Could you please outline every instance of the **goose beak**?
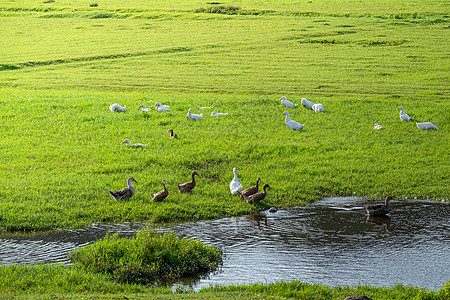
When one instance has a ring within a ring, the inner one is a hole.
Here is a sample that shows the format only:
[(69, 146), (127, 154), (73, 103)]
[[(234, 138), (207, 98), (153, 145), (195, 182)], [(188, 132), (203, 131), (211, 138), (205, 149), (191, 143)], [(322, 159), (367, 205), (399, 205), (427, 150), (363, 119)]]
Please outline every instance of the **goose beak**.
[(132, 181), (137, 183), (137, 181), (133, 179)]
[(284, 111), (281, 115), (285, 115)]

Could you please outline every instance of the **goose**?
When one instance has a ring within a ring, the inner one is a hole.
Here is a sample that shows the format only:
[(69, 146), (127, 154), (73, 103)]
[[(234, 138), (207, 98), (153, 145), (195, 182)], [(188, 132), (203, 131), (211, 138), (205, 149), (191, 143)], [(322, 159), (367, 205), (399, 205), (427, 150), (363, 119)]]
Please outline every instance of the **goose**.
[(312, 107), (312, 111), (313, 110), (316, 112), (324, 112), (324, 106), (322, 104), (318, 103), (316, 105), (315, 103)]
[(165, 185), (166, 184), (165, 180), (162, 180), (163, 188), (163, 190), (158, 192), (155, 194), (150, 193), (152, 200), (157, 201), (161, 201), (165, 199), (168, 195), (169, 194), (167, 189)]
[(131, 178), (128, 178), (127, 183), (128, 186), (118, 191), (112, 192), (111, 190), (110, 193), (111, 195), (116, 201), (128, 199), (132, 197), (135, 193), (135, 188), (132, 184), (132, 182), (137, 182), (133, 177), (129, 177)]
[(126, 110), (126, 106), (123, 106), (123, 107), (116, 103), (114, 105), (113, 103), (110, 107), (111, 112), (124, 112)]
[(437, 130), (440, 128), (437, 128), (434, 124), (430, 122), (426, 122), (420, 123), (416, 122), (417, 127), (422, 130)]
[(129, 147), (135, 147), (133, 148), (145, 147), (149, 145), (147, 144), (143, 144), (139, 143), (135, 144), (131, 144), (130, 140), (129, 139), (125, 139), (121, 144), (126, 144), (128, 148)]
[(248, 203), (253, 204), (253, 203), (257, 203), (264, 199), (265, 198), (267, 194), (266, 190), (267, 188), (271, 189), (272, 188), (268, 185), (270, 184), (265, 184), (263, 188), (264, 192), (257, 193), (249, 196), (244, 196), (244, 197)]
[(143, 104), (140, 104), (139, 108), (141, 108), (141, 111), (146, 112), (150, 111), (150, 108), (145, 108), (147, 107)]
[(281, 114), (284, 115), (286, 115), (285, 122), (288, 128), (292, 130), (300, 130), (306, 125), (304, 124), (299, 124), (299, 123), (294, 121), (290, 119), (289, 112), (285, 111)]
[(199, 115), (197, 114), (193, 114), (191, 113), (192, 109), (190, 108), (189, 107), (188, 114), (186, 116), (187, 119), (197, 120), (201, 120), (203, 117), (203, 113)]
[(378, 124), (375, 124), (374, 127), (374, 129), (381, 130), (379, 129), (384, 129), (384, 127)]
[(402, 121), (409, 121), (413, 119), (413, 118), (408, 116), (408, 115), (404, 113), (404, 108), (401, 106), (400, 106), (396, 109), (399, 110), (400, 110), (400, 116), (399, 116)]
[(367, 212), (370, 216), (383, 216), (390, 212), (390, 205), (389, 201), (395, 199), (391, 196), (387, 196), (385, 200), (385, 204), (371, 205), (367, 205), (365, 208)]
[(209, 109), (213, 108), (213, 106), (209, 107), (202, 107), (198, 105), (197, 105), (194, 107), (202, 110), (205, 109)]
[(177, 184), (177, 187), (180, 193), (189, 192), (191, 192), (196, 185), (195, 178), (194, 176), (196, 175), (199, 176), (197, 172), (195, 171), (193, 171), (191, 175), (192, 176), (192, 180), (188, 182), (181, 184)]
[(159, 102), (156, 102), (154, 108), (155, 106), (155, 108), (158, 112), (169, 111), (170, 111), (170, 110), (169, 106), (165, 105), (163, 105)]
[(234, 166), (233, 170), (234, 176), (231, 182), (230, 183), (230, 191), (232, 195), (236, 195), (243, 190), (243, 186), (242, 185), (239, 181), (237, 175), (237, 170)]
[(252, 195), (258, 193), (258, 185), (260, 181), (261, 183), (261, 179), (258, 177), (256, 181), (256, 185), (248, 188), (245, 190), (241, 192), (238, 192), (238, 193), (242, 199), (246, 199), (244, 198)]
[(172, 139), (177, 138), (177, 134), (174, 134), (173, 129), (169, 129), (168, 131), (170, 134), (170, 139)]
[(280, 98), (281, 102), (282, 105), (288, 108), (296, 108), (298, 105), (291, 102), (292, 101), (287, 100), (285, 96), (284, 96)]
[(218, 113), (214, 111), (211, 113), (211, 116), (215, 116), (218, 117), (222, 116), (226, 116), (229, 114), (227, 113)]
[(314, 104), (314, 103), (310, 101), (305, 98), (302, 98), (301, 101), (302, 106), (306, 108), (307, 109), (313, 110), (312, 109), (312, 108)]

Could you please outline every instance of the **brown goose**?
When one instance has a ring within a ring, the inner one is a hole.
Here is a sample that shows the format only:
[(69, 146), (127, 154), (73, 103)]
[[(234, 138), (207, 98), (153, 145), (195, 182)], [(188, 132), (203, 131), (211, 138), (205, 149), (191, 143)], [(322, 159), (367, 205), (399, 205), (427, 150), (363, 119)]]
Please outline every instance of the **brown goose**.
[(173, 129), (169, 129), (168, 131), (170, 134), (170, 139), (173, 139), (178, 137), (176, 136), (178, 135), (174, 134)]
[(248, 188), (245, 190), (241, 192), (238, 192), (238, 193), (242, 199), (246, 199), (244, 198), (247, 197), (257, 193), (258, 191), (258, 183), (261, 182), (261, 179), (258, 177), (256, 181), (256, 185)]
[(263, 188), (264, 192), (257, 193), (249, 196), (244, 196), (244, 197), (248, 203), (252, 204), (253, 203), (257, 203), (264, 199), (265, 198), (267, 194), (266, 190), (267, 188), (271, 189), (272, 188), (268, 185), (270, 184), (265, 184)]
[(390, 212), (390, 206), (389, 201), (392, 200), (396, 200), (391, 196), (387, 196), (385, 200), (385, 204), (371, 205), (367, 205), (365, 208), (367, 212), (370, 216), (383, 216)]
[(197, 172), (195, 171), (193, 171), (191, 177), (192, 175), (192, 180), (188, 182), (181, 184), (177, 184), (177, 187), (180, 193), (189, 192), (191, 192), (195, 186), (196, 184), (194, 175), (195, 177), (195, 175), (199, 176)]
[(158, 192), (154, 195), (151, 193), (150, 192), (151, 198), (155, 201), (161, 201), (165, 199), (168, 195), (169, 194), (167, 189), (165, 185), (166, 183), (164, 179), (162, 182), (164, 190)]
[(133, 181), (137, 183), (137, 182), (133, 177), (129, 177), (131, 178), (128, 178), (127, 183), (128, 186), (118, 191), (112, 192), (111, 190), (110, 193), (115, 200), (118, 201), (123, 199), (123, 200), (131, 198), (135, 193), (135, 188), (132, 184)]

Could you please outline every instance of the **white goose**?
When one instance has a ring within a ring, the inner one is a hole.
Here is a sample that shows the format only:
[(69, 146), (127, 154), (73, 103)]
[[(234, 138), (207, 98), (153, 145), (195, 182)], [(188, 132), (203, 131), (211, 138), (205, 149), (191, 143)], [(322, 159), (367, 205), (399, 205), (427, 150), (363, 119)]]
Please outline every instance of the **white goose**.
[(384, 127), (378, 124), (375, 124), (374, 127), (374, 129), (380, 130), (385, 128)]
[(143, 104), (140, 104), (139, 108), (141, 108), (141, 111), (146, 112), (150, 111), (150, 108), (145, 108), (147, 107)]
[(286, 115), (285, 122), (288, 128), (292, 130), (300, 130), (306, 125), (304, 124), (299, 124), (299, 123), (294, 121), (290, 119), (289, 112), (285, 111), (281, 114), (284, 115)]
[(307, 109), (308, 109), (312, 110), (314, 108), (312, 108), (314, 104), (314, 103), (310, 101), (305, 98), (302, 98), (301, 102), (302, 106), (306, 108)]
[(229, 114), (227, 113), (218, 113), (214, 111), (214, 112), (211, 113), (211, 116), (215, 116), (218, 117), (222, 116), (226, 116)]
[(128, 148), (129, 147), (133, 147), (136, 148), (141, 147), (145, 147), (149, 145), (147, 144), (143, 144), (139, 143), (135, 144), (131, 144), (130, 140), (129, 139), (125, 139), (121, 144), (126, 144)]
[(202, 107), (198, 105), (197, 105), (194, 107), (202, 110), (205, 109), (209, 109), (213, 108), (213, 106), (209, 107)]
[(163, 105), (159, 102), (156, 102), (154, 108), (155, 106), (155, 108), (158, 112), (169, 111), (170, 111), (170, 110), (169, 106), (165, 105)]
[(434, 124), (430, 122), (426, 122), (420, 123), (416, 122), (417, 127), (422, 130), (438, 130), (438, 129)]
[(286, 107), (289, 108), (296, 108), (298, 105), (291, 102), (292, 101), (287, 100), (285, 96), (284, 96), (279, 100), (281, 100), (281, 104)]
[(116, 103), (114, 105), (113, 103), (110, 107), (111, 112), (124, 112), (126, 110), (126, 106), (123, 106), (123, 107)]
[(192, 114), (191, 111), (192, 111), (190, 107), (186, 116), (187, 119), (196, 120), (201, 120), (203, 117), (203, 113), (199, 115), (200, 114)]
[(399, 110), (400, 110), (400, 119), (403, 121), (410, 121), (414, 118), (408, 116), (408, 115), (404, 113), (404, 108), (401, 106), (400, 106), (396, 109)]
[(316, 105), (315, 103), (312, 107), (312, 111), (313, 110), (316, 112), (324, 112), (324, 106), (322, 104), (318, 103)]
[(243, 188), (242, 184), (239, 181), (237, 175), (237, 170), (234, 166), (233, 171), (234, 175), (233, 179), (230, 183), (230, 191), (232, 195), (238, 195), (238, 192), (242, 192)]

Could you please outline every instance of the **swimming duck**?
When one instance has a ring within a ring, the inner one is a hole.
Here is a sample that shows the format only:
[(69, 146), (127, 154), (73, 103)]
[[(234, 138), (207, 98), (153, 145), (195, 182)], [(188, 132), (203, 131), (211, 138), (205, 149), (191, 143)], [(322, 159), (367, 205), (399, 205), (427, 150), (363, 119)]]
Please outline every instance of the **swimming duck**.
[(302, 106), (306, 108), (307, 109), (313, 110), (312, 109), (312, 108), (314, 104), (314, 103), (310, 101), (305, 98), (302, 98), (301, 101)]
[(287, 100), (285, 96), (284, 96), (280, 98), (281, 102), (282, 105), (288, 108), (296, 108), (298, 105), (291, 102), (292, 101)]
[(248, 203), (253, 204), (253, 203), (257, 203), (264, 199), (265, 198), (267, 194), (266, 190), (267, 188), (271, 189), (272, 188), (268, 185), (270, 184), (265, 184), (263, 188), (264, 192), (257, 193), (249, 196), (244, 196), (244, 197)]
[(128, 186), (118, 191), (112, 192), (111, 190), (110, 193), (111, 195), (116, 201), (128, 199), (132, 197), (135, 193), (135, 188), (132, 184), (132, 182), (137, 182), (133, 177), (129, 177), (131, 178), (128, 178), (127, 183)]
[(241, 192), (238, 192), (238, 193), (242, 199), (246, 199), (244, 198), (252, 195), (258, 193), (258, 185), (260, 181), (261, 183), (261, 179), (258, 177), (256, 181), (256, 185), (248, 188), (245, 190)]
[(379, 129), (384, 129), (384, 127), (378, 124), (375, 124), (374, 127), (374, 129), (381, 130)]
[(197, 172), (195, 171), (193, 171), (191, 175), (192, 176), (192, 180), (188, 182), (181, 184), (177, 184), (177, 187), (180, 193), (189, 192), (191, 192), (196, 185), (195, 178), (194, 176), (196, 175), (199, 176)]
[(312, 107), (312, 111), (313, 110), (316, 112), (324, 112), (324, 106), (322, 104), (318, 103), (316, 105), (315, 103)]
[(430, 122), (426, 122), (420, 123), (416, 122), (417, 127), (422, 130), (438, 130), (438, 129), (434, 124)]
[(123, 107), (116, 103), (114, 105), (113, 103), (110, 107), (111, 112), (124, 112), (126, 110), (126, 106), (123, 106)]
[(140, 104), (139, 108), (141, 108), (141, 111), (146, 112), (150, 111), (150, 108), (145, 108), (147, 107), (143, 104)]
[(229, 114), (227, 113), (218, 113), (214, 111), (214, 112), (211, 113), (211, 116), (215, 116), (218, 117), (222, 116), (226, 116)]
[(385, 200), (385, 204), (371, 205), (367, 205), (365, 208), (367, 212), (370, 216), (383, 216), (390, 212), (390, 205), (389, 201), (395, 199), (391, 196), (387, 196)]
[(292, 130), (300, 130), (306, 125), (304, 124), (299, 124), (299, 123), (294, 121), (290, 119), (289, 112), (285, 111), (281, 114), (284, 115), (286, 115), (285, 122), (288, 128)]
[(197, 120), (201, 120), (203, 117), (203, 113), (199, 115), (200, 114), (192, 114), (191, 111), (192, 111), (190, 107), (186, 116), (187, 119)]
[(143, 144), (139, 143), (135, 144), (131, 144), (130, 140), (129, 139), (125, 139), (121, 144), (126, 144), (128, 148), (129, 147), (135, 147), (133, 148), (145, 147), (149, 145), (147, 144)]
[(401, 106), (400, 106), (396, 109), (399, 110), (400, 110), (400, 116), (399, 116), (402, 121), (409, 121), (413, 119), (413, 118), (408, 116), (408, 115), (404, 113), (404, 108)]
[(155, 108), (158, 112), (169, 111), (170, 111), (170, 110), (169, 106), (165, 105), (163, 105), (159, 102), (156, 102), (154, 108), (155, 106)]
[(230, 191), (232, 195), (236, 195), (243, 190), (243, 186), (242, 185), (239, 181), (237, 175), (237, 170), (234, 166), (233, 170), (234, 176), (231, 182), (230, 183)]
[(169, 129), (168, 131), (170, 134), (170, 139), (172, 139), (177, 138), (177, 134), (174, 134), (173, 129)]
[(158, 192), (155, 194), (150, 193), (151, 197), (154, 201), (161, 201), (165, 199), (168, 195), (169, 194), (167, 189), (165, 185), (166, 184), (165, 180), (162, 180), (163, 188), (163, 190)]

